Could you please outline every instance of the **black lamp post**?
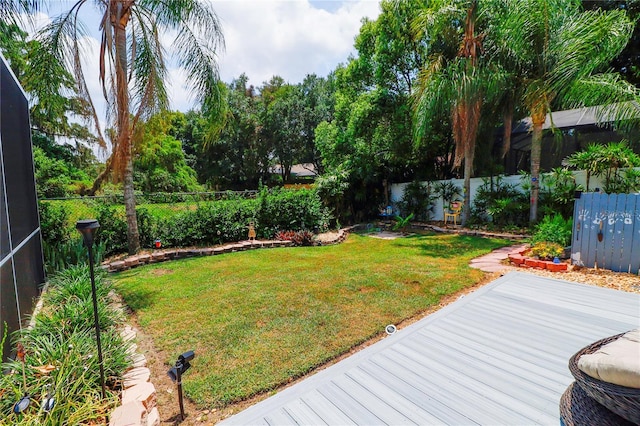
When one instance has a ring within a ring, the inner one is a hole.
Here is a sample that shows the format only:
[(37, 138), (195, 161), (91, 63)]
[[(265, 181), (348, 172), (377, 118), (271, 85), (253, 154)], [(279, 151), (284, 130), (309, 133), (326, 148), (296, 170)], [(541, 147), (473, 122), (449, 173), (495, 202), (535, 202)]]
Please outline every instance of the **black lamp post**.
[(94, 321), (98, 353), (100, 371), (102, 398), (106, 398), (103, 361), (101, 345), (97, 299), (94, 272), (94, 261), (92, 248), (94, 240), (94, 236), (95, 232), (100, 226), (98, 221), (94, 219), (78, 220), (75, 227), (83, 236), (84, 245), (87, 247), (88, 251), (93, 303), (94, 313)]
[(178, 395), (180, 412), (181, 420), (184, 420), (184, 410), (182, 390), (182, 374), (188, 370), (191, 366), (189, 361), (192, 361), (195, 356), (195, 354), (193, 350), (184, 353), (179, 356), (177, 362), (176, 360), (175, 366), (168, 371), (167, 374), (173, 382), (177, 384), (178, 390)]

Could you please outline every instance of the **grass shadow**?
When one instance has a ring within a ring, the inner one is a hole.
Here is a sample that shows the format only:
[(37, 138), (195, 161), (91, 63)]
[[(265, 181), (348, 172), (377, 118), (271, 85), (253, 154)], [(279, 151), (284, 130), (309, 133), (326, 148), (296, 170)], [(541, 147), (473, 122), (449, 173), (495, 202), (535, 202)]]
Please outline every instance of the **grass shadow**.
[[(447, 238), (442, 238), (442, 236), (436, 233), (430, 235), (418, 234), (409, 235), (405, 237), (394, 240), (394, 245), (407, 248), (412, 247), (419, 251), (421, 255), (429, 257), (450, 259), (458, 256), (462, 253), (468, 253), (471, 251), (484, 251), (489, 252), (500, 247), (509, 245), (510, 241), (492, 238), (483, 238), (475, 236), (452, 234)], [(416, 239), (422, 240), (421, 244), (415, 244)], [(430, 236), (438, 238), (429, 238)]]

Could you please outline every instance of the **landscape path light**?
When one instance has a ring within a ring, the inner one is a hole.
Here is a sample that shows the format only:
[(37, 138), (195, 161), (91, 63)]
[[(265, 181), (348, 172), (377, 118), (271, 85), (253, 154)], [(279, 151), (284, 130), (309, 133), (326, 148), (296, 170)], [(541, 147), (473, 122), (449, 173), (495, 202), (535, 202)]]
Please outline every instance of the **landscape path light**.
[(195, 352), (192, 350), (184, 353), (179, 356), (175, 364), (167, 373), (167, 374), (176, 385), (177, 383), (179, 404), (180, 410), (181, 420), (184, 420), (184, 411), (182, 389), (182, 374), (188, 370), (191, 366), (189, 362), (195, 357)]
[(94, 314), (94, 323), (96, 335), (100, 373), (102, 397), (104, 400), (106, 396), (104, 374), (104, 369), (100, 336), (99, 319), (98, 313), (97, 298), (94, 271), (94, 261), (92, 248), (94, 240), (94, 235), (99, 226), (99, 222), (95, 219), (86, 219), (84, 220), (78, 220), (76, 224), (76, 229), (82, 234), (84, 243), (88, 250), (90, 274)]

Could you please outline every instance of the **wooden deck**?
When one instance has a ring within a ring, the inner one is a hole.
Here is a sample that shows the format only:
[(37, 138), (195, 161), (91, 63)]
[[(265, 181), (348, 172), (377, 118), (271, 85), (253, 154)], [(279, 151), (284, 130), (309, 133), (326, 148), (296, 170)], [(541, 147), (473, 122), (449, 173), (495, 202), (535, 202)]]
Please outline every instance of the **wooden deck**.
[(224, 424), (265, 424), (272, 425), (319, 424), (342, 425), (416, 424), (420, 425), (443, 424), (452, 425), (483, 424), (488, 425), (559, 424), (559, 397), (573, 380), (567, 366), (570, 356), (593, 341), (640, 326), (640, 295), (551, 279), (520, 272), (511, 272), (492, 283), (393, 335), (226, 420)]

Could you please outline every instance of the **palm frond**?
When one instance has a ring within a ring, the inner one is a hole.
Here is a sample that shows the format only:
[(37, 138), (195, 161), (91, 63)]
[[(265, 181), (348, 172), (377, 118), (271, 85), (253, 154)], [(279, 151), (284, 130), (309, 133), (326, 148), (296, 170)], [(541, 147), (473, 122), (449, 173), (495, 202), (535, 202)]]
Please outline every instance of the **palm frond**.
[(26, 14), (29, 20), (33, 15), (33, 13), (39, 11), (39, 2), (36, 0), (0, 0), (0, 19), (9, 24), (19, 24), (25, 14)]
[(86, 34), (84, 27), (78, 19), (78, 13), (85, 0), (80, 0), (73, 5), (71, 9), (52, 20), (50, 24), (39, 31), (35, 38), (40, 42), (41, 56), (35, 60), (40, 61), (57, 61), (67, 69), (74, 77), (77, 87), (77, 93), (84, 110), (89, 113), (84, 117), (96, 132), (98, 142), (101, 147), (105, 147), (105, 141), (100, 126), (95, 107), (89, 93), (82, 68), (81, 61), (82, 54), (80, 42)]
[(134, 25), (131, 38), (132, 47), (131, 52), (132, 61), (130, 70), (132, 91), (131, 95), (132, 109), (136, 111), (134, 115), (134, 123), (140, 118), (145, 119), (158, 112), (168, 108), (168, 98), (165, 85), (166, 77), (166, 66), (157, 26), (154, 17), (146, 10), (138, 8), (133, 8)]
[(550, 81), (555, 91), (562, 97), (563, 89), (571, 87), (572, 82), (586, 77), (599, 70), (620, 54), (630, 39), (633, 29), (633, 25), (623, 10), (617, 10), (606, 12), (598, 10), (584, 12), (569, 20), (560, 29), (559, 36), (553, 38), (549, 50), (556, 57), (554, 66), (550, 72)]

